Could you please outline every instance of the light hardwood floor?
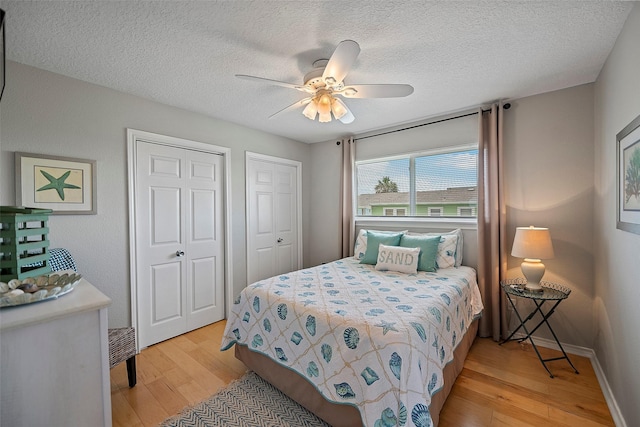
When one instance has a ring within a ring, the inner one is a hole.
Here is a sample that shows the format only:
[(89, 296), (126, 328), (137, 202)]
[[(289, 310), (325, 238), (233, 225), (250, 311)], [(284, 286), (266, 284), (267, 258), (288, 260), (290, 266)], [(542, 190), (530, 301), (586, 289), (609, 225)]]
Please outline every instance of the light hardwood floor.
[[(501, 346), (489, 339), (476, 339), (441, 414), (440, 427), (529, 426), (613, 426), (614, 424), (589, 359), (573, 355), (568, 355), (580, 373), (576, 375), (565, 360), (553, 361), (549, 365), (556, 378), (551, 379), (540, 363), (531, 346), (511, 342)], [(219, 348), (225, 324), (223, 321), (152, 346), (142, 351), (137, 357), (137, 385), (130, 389), (127, 382), (126, 364), (122, 363), (111, 371), (111, 390), (113, 426), (156, 426), (165, 419), (178, 413), (185, 407), (202, 401), (233, 380), (242, 376), (247, 368), (233, 356), (233, 349), (220, 353)], [(561, 353), (542, 348), (543, 357), (554, 357)]]

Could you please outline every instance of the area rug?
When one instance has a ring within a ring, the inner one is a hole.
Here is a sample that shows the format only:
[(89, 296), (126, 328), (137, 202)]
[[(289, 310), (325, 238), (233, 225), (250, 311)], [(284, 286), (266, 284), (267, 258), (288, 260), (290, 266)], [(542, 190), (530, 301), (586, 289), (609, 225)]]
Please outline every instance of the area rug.
[(185, 410), (180, 414), (164, 421), (159, 427), (189, 427), (193, 426), (204, 427), (315, 427), (330, 426), (295, 402), (253, 372), (249, 372), (212, 396), (207, 400)]

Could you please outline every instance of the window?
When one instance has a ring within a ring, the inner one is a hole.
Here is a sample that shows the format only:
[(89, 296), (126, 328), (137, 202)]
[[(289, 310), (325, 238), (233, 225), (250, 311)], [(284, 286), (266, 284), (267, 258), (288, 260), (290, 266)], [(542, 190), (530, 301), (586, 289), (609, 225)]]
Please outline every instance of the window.
[(476, 208), (470, 206), (468, 207), (458, 207), (458, 216), (463, 217), (476, 217)]
[(405, 216), (406, 214), (406, 209), (404, 208), (385, 208), (384, 211), (384, 216)]
[(440, 207), (429, 207), (428, 210), (428, 216), (442, 216), (443, 212), (443, 209)]
[(461, 217), (477, 217), (477, 169), (478, 151), (476, 147), (467, 146), (443, 151), (412, 154), (356, 162), (357, 207), (356, 212), (361, 216)]

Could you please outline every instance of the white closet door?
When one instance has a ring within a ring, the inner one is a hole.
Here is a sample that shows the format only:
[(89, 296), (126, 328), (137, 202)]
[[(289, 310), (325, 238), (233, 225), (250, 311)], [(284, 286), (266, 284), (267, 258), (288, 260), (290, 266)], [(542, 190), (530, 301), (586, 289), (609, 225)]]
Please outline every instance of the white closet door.
[(145, 347), (224, 318), (224, 292), (222, 223), (221, 164), (220, 156), (162, 145), (137, 141), (136, 188), (136, 221), (138, 329), (140, 346)]
[(187, 210), (187, 229), (185, 257), (187, 264), (187, 308), (188, 316), (187, 329), (193, 330), (224, 318), (224, 245), (222, 195), (223, 189), (222, 180), (223, 174), (221, 156), (209, 153), (186, 151), (187, 173), (186, 187), (189, 193)]
[(289, 165), (276, 164), (274, 169), (275, 183), (274, 189), (275, 197), (275, 212), (274, 217), (275, 221), (276, 241), (275, 247), (276, 253), (276, 270), (275, 274), (279, 274), (293, 271), (298, 269), (298, 245), (297, 222), (296, 213), (297, 209), (297, 200), (296, 193), (297, 189), (296, 168)]
[(248, 156), (247, 163), (247, 238), (248, 243), (247, 280), (250, 283), (279, 274), (299, 269), (301, 265), (299, 242), (299, 199), (298, 195), (299, 177), (299, 165), (285, 163), (277, 163), (277, 160), (258, 158)]

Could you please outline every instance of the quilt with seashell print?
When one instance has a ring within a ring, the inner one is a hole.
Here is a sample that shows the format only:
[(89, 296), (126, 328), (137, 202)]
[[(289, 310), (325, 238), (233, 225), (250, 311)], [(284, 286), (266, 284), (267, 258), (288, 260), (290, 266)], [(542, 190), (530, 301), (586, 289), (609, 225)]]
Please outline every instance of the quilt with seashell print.
[(433, 425), (428, 410), (432, 395), (443, 386), (442, 370), (451, 359), (458, 342), (474, 319), (481, 315), (482, 305), (474, 268), (465, 267), (441, 269), (434, 273), (405, 274), (388, 271), (376, 271), (373, 265), (365, 265), (350, 257), (336, 261), (259, 281), (245, 288), (234, 302), (226, 327), (221, 347), (224, 351), (236, 344), (244, 345), (299, 373), (310, 381), (328, 401), (357, 406), (365, 426), (406, 426), (429, 427)]

